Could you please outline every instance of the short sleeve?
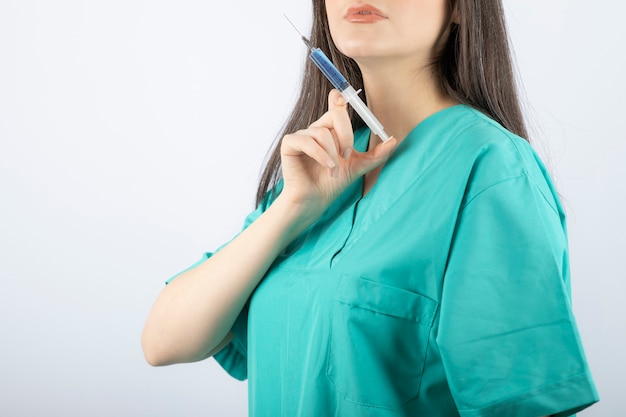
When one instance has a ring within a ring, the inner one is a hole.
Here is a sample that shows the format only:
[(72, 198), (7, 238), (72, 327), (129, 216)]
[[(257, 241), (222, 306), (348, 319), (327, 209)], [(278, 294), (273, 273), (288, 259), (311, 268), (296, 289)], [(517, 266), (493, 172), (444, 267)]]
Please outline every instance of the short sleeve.
[[(214, 355), (215, 360), (232, 376), (239, 380), (245, 380), (247, 377), (247, 337), (248, 305), (247, 302), (244, 308), (235, 321), (231, 330), (234, 336), (232, 341), (218, 353)], [(271, 204), (279, 193), (282, 187), (282, 180), (270, 191), (266, 195), (264, 199), (255, 210), (246, 217), (241, 231), (229, 241), (222, 245), (213, 252), (207, 252), (196, 262), (187, 268), (168, 279), (166, 285), (183, 273), (200, 265), (228, 244), (259, 217)]]
[(588, 367), (571, 307), (567, 244), (563, 213), (555, 195), (546, 196), (525, 174), (488, 187), (465, 204), (459, 217), (444, 279), (437, 340), (450, 389), (462, 417), (532, 417), (548, 415), (569, 416), (599, 400)]

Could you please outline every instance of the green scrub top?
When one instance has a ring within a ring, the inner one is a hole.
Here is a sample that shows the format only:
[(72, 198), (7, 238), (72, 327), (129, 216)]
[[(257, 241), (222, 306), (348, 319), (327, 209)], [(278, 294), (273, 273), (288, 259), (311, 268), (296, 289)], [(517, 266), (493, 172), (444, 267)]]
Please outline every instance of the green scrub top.
[[(567, 241), (564, 213), (548, 174), (529, 144), (478, 111), (462, 104), (438, 112), (418, 125), (395, 150), (370, 192), (362, 197), (362, 180), (355, 181), (330, 207), (277, 258), (233, 326), (234, 340), (214, 357), (234, 378), (249, 380), (249, 410), (251, 416), (315, 416), (536, 417), (551, 414), (565, 417), (599, 400), (587, 364), (571, 308)], [(366, 128), (355, 132), (355, 150), (366, 151), (370, 132)], [(246, 220), (244, 229), (266, 209), (281, 185)], [(212, 255), (208, 252), (194, 267)]]

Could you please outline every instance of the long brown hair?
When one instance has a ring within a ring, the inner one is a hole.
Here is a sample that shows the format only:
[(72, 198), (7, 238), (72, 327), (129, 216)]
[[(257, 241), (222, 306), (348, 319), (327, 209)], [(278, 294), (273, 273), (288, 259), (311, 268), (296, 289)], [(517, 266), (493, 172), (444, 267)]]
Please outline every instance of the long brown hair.
[[(440, 55), (433, 64), (439, 76), (442, 90), (451, 97), (462, 103), (475, 107), (498, 122), (508, 130), (527, 139), (527, 133), (519, 102), (501, 0), (449, 0), (450, 8), (456, 12), (455, 22), (451, 23), (448, 39)], [(327, 94), (333, 87), (312, 62), (307, 58), (302, 78), (300, 94), (292, 112), (278, 137), (306, 128), (324, 114), (327, 109)], [(313, 0), (313, 14), (311, 43), (322, 50), (356, 90), (363, 88), (362, 75), (356, 62), (339, 51), (332, 40), (327, 19), (324, 0)], [(256, 205), (260, 204), (266, 194), (281, 178), (280, 138), (269, 156), (262, 174), (256, 194)], [(362, 120), (349, 108), (353, 130), (364, 126)]]

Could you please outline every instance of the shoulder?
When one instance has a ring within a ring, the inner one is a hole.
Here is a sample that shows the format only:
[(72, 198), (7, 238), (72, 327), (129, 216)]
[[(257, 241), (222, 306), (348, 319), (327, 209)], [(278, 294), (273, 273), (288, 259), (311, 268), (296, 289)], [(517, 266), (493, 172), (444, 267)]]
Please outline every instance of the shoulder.
[(514, 134), (489, 117), (477, 110), (463, 105), (463, 110), (459, 115), (458, 122), (455, 127), (455, 132), (450, 139), (451, 152), (458, 153), (465, 163), (466, 179), (466, 184), (464, 200), (466, 204), (473, 200), (485, 191), (501, 185), (505, 187), (518, 183), (524, 183), (536, 189), (556, 211), (561, 211), (556, 192), (549, 174), (545, 166), (528, 141)]
[[(491, 175), (506, 177), (515, 177), (529, 172), (529, 168), (536, 162), (534, 156), (529, 161), (529, 156), (535, 155), (529, 143), (524, 139), (507, 130), (495, 121), (477, 110), (467, 106), (463, 106), (463, 111), (459, 116), (459, 121), (451, 138), (453, 151), (462, 154), (473, 167), (480, 167)], [(493, 178), (499, 180), (504, 178)]]
[(415, 153), (425, 152), (428, 147), (428, 152), (438, 157), (439, 162), (454, 164), (459, 168), (463, 169), (476, 163), (482, 163), (496, 173), (503, 175), (511, 174), (518, 175), (530, 163), (534, 163), (534, 152), (526, 140), (514, 134), (480, 111), (469, 106), (460, 104), (446, 109), (431, 116), (421, 123), (411, 134), (411, 140), (422, 144), (421, 150), (418, 145), (413, 146)]

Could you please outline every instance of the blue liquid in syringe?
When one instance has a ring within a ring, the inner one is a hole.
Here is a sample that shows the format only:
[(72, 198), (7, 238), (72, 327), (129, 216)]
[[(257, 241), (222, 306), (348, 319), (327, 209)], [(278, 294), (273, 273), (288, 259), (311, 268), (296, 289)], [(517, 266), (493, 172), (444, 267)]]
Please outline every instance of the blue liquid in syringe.
[(392, 138), (384, 130), (383, 126), (360, 98), (357, 93), (361, 92), (355, 90), (333, 64), (321, 49), (313, 47), (307, 38), (300, 34), (301, 38), (311, 52), (309, 57), (337, 90), (341, 93), (344, 98), (352, 107), (374, 134), (376, 135), (384, 142)]
[(348, 82), (327, 57), (320, 48), (311, 48), (311, 52), (310, 57), (317, 66), (336, 89), (337, 89), (341, 92), (348, 88), (350, 84)]

